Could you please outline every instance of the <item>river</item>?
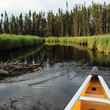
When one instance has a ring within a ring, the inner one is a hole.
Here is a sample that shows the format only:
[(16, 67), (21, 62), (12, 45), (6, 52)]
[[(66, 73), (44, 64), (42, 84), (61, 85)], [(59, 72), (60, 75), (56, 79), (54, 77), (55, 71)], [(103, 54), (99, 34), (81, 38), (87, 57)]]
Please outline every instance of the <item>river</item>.
[[(20, 57), (21, 58), (20, 62), (26, 61), (24, 62), (32, 63), (34, 58), (34, 62), (38, 62), (43, 59), (44, 59), (44, 65), (39, 71), (22, 75), (20, 76), (9, 78), (4, 79), (6, 80), (1, 81), (0, 88), (0, 110), (63, 110), (64, 108), (70, 100), (82, 83), (90, 72), (90, 71), (95, 64), (99, 67), (99, 74), (101, 74), (104, 78), (109, 86), (110, 86), (110, 69), (108, 63), (99, 62), (95, 60), (91, 59), (91, 58), (85, 50), (77, 50), (70, 47), (62, 47), (54, 46), (56, 47), (47, 48), (42, 50), (37, 53), (36, 52), (24, 58)], [(96, 57), (98, 55), (94, 55), (96, 59)], [(102, 65), (102, 63), (104, 64), (106, 65)], [(28, 54), (24, 55), (25, 56)]]

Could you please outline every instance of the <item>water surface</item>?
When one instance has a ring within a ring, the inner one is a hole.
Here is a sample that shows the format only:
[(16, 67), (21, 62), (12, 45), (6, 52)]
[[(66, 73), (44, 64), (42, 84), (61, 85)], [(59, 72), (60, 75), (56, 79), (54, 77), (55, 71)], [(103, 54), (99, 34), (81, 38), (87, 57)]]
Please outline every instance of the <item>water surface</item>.
[[(96, 65), (100, 68), (99, 74), (101, 74), (104, 78), (109, 86), (110, 86), (110, 78), (109, 59), (109, 55), (105, 57), (101, 53), (101, 56), (97, 55), (94, 53), (84, 49), (82, 49), (70, 47), (52, 46), (54, 47), (47, 47), (43, 48), (42, 47), (40, 51), (32, 52), (33, 53), (26, 56), (25, 54), (24, 56), (19, 58), (19, 62), (26, 63), (37, 63), (41, 61), (43, 61), (44, 67), (39, 71), (32, 73), (19, 76), (11, 78), (8, 78), (3, 81), (1, 81), (0, 88), (0, 109), (7, 110), (63, 110), (64, 108), (70, 100), (82, 83), (85, 79), (89, 73), (89, 72), (94, 65)], [(18, 57), (16, 57), (15, 56), (16, 62)], [(11, 55), (14, 56), (13, 52)], [(102, 59), (101, 61), (99, 60)]]

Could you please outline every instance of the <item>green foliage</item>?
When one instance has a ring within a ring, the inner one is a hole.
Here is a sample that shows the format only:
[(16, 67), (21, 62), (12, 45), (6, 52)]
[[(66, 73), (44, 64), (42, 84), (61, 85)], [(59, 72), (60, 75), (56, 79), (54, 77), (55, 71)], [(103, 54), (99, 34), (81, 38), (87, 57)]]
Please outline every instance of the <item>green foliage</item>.
[(25, 35), (19, 35), (5, 34), (1, 34), (0, 37), (0, 49), (12, 49), (23, 48), (27, 48), (31, 46), (35, 46), (42, 43), (44, 41), (40, 38), (35, 36)]
[(70, 11), (63, 12), (60, 8), (57, 13), (50, 11), (49, 12), (45, 14), (45, 12), (41, 12), (37, 13), (35, 10), (34, 12), (30, 11), (29, 12), (24, 14), (22, 13), (21, 13), (18, 15), (13, 15), (9, 17), (7, 12), (1, 14), (0, 21), (0, 33), (15, 34), (31, 35), (44, 36), (85, 36), (101, 34), (110, 33), (110, 4), (106, 5), (107, 4), (97, 4), (93, 3), (92, 5), (87, 7), (84, 5), (77, 5)]
[(51, 37), (45, 38), (45, 44), (48, 45), (59, 45), (68, 46), (72, 46), (76, 45), (84, 47), (89, 49), (98, 51), (99, 52), (104, 52), (106, 54), (110, 53), (110, 36), (109, 34), (107, 35), (103, 35), (93, 36), (89, 36), (83, 37), (85, 36), (81, 37), (68, 37), (70, 36), (64, 37), (56, 37), (58, 38), (54, 37)]

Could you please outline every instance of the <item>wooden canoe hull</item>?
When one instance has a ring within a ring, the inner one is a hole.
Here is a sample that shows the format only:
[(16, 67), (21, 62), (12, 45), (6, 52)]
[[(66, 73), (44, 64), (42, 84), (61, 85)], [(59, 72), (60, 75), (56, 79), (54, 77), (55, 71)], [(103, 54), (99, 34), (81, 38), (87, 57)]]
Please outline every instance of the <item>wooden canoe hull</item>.
[(110, 93), (109, 89), (107, 85), (102, 77), (103, 76), (97, 76), (97, 79), (93, 79), (93, 76), (91, 75), (89, 75), (84, 82), (77, 92), (73, 97), (72, 99), (65, 108), (64, 110), (110, 110)]

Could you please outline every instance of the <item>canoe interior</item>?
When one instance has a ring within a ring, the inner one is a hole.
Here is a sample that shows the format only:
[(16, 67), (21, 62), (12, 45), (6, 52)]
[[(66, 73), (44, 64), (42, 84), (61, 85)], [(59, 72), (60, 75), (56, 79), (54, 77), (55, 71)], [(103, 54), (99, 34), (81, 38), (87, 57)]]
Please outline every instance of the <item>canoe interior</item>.
[(79, 98), (73, 106), (71, 110), (110, 110), (110, 104), (105, 103), (101, 103), (93, 101), (81, 100), (80, 99), (81, 96), (86, 97), (100, 98), (103, 99), (109, 99), (106, 93), (99, 80), (100, 79), (92, 79), (91, 77), (91, 79), (85, 88), (80, 95)]
[(97, 97), (108, 98), (107, 94), (106, 93), (99, 80), (97, 79), (93, 80), (95, 79), (91, 79), (88, 84), (84, 90), (83, 92), (82, 90), (81, 96), (90, 96)]

